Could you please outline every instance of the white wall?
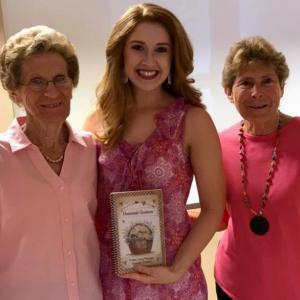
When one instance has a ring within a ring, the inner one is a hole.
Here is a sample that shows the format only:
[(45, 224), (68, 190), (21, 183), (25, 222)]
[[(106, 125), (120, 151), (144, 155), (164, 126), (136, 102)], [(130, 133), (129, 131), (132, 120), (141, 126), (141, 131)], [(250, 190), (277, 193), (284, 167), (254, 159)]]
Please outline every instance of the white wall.
[[(165, 6), (173, 11), (184, 24), (187, 31), (191, 38), (195, 51), (195, 71), (193, 76), (196, 80), (196, 85), (204, 92), (204, 101), (215, 122), (219, 131), (237, 121), (239, 117), (232, 106), (225, 97), (221, 85), (221, 72), (225, 57), (231, 44), (243, 37), (250, 35), (262, 35), (269, 39), (280, 50), (286, 55), (291, 71), (281, 106), (283, 111), (292, 115), (300, 115), (300, 102), (298, 98), (300, 94), (300, 28), (298, 20), (300, 15), (300, 2), (293, 0), (282, 1), (278, 0), (211, 0), (163, 0), (154, 2)], [(90, 0), (86, 1), (78, 0), (2, 0), (2, 4), (5, 33), (7, 37), (25, 27), (40, 24), (44, 24), (55, 28), (68, 35), (76, 46), (80, 60), (81, 72), (80, 83), (74, 94), (72, 112), (69, 120), (75, 126), (80, 127), (89, 111), (92, 110), (95, 99), (94, 90), (103, 70), (105, 63), (104, 53), (106, 40), (112, 27), (115, 22), (128, 6), (139, 1), (121, 0)], [(197, 194), (194, 186), (189, 200), (192, 202), (197, 201)]]
[[(0, 132), (1, 132), (5, 131), (8, 126), (11, 122), (13, 118), (13, 113), (12, 104), (5, 90), (0, 85)], [(0, 7), (0, 46), (2, 46), (4, 42), (5, 39), (3, 30), (3, 26), (1, 8), (1, 4)]]
[(2, 0), (2, 6), (5, 35), (8, 37), (22, 28), (40, 24), (48, 25), (66, 34), (75, 45), (80, 62), (80, 81), (79, 85), (74, 92), (73, 98), (72, 111), (70, 118), (70, 122), (77, 127), (81, 126), (87, 114), (92, 108), (95, 97), (95, 87), (101, 75), (104, 65), (104, 53), (107, 36), (110, 30), (109, 23), (109, 13), (106, 1), (88, 0), (90, 1), (72, 0), (54, 0), (50, 1), (40, 0)]
[[(249, 35), (262, 35), (268, 38), (276, 47), (284, 52), (287, 58), (291, 71), (282, 105), (283, 111), (292, 114), (300, 114), (300, 105), (297, 100), (300, 90), (298, 82), (300, 75), (300, 60), (299, 56), (300, 44), (300, 27), (297, 22), (300, 14), (300, 2), (292, 0), (287, 0), (283, 2), (278, 0), (197, 0), (162, 0), (154, 2), (165, 6), (178, 15), (190, 36), (195, 50), (195, 71), (193, 75), (196, 80), (196, 85), (204, 92), (204, 99), (219, 131), (239, 119), (237, 114), (225, 98), (220, 84), (222, 66), (229, 47), (234, 41)], [(125, 10), (128, 6), (139, 1), (121, 0), (91, 0), (87, 1), (75, 0), (2, 0), (2, 4), (5, 33), (7, 37), (24, 27), (40, 24), (45, 24), (55, 28), (67, 34), (76, 46), (80, 60), (81, 72), (80, 83), (74, 94), (72, 112), (70, 118), (71, 123), (75, 126), (81, 126), (88, 112), (92, 109), (95, 98), (94, 93), (95, 87), (101, 75), (105, 62), (104, 52), (106, 40), (113, 24)]]

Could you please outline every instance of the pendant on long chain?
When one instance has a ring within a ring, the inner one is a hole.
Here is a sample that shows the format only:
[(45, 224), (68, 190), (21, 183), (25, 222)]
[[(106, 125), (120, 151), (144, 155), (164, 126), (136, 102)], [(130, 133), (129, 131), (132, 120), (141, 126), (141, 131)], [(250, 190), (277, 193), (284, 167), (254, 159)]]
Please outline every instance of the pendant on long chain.
[(262, 215), (255, 215), (250, 221), (250, 228), (253, 233), (257, 235), (263, 235), (267, 233), (269, 229), (270, 226), (268, 220)]
[[(270, 225), (268, 219), (263, 215), (263, 211), (265, 207), (269, 191), (274, 175), (276, 168), (278, 157), (278, 153), (279, 135), (279, 131), (281, 127), (281, 121), (279, 116), (276, 132), (275, 142), (273, 147), (270, 167), (264, 189), (262, 197), (262, 202), (261, 207), (259, 211), (250, 221), (249, 226), (252, 232), (257, 235), (262, 235), (266, 234), (269, 230)], [(247, 180), (247, 162), (245, 143), (244, 128), (244, 121), (242, 121), (241, 124), (238, 135), (239, 135), (239, 153), (240, 159), (241, 177), (241, 181), (243, 188), (243, 200), (247, 207), (251, 209), (252, 212), (255, 212), (252, 207), (250, 202), (248, 196), (246, 184)]]

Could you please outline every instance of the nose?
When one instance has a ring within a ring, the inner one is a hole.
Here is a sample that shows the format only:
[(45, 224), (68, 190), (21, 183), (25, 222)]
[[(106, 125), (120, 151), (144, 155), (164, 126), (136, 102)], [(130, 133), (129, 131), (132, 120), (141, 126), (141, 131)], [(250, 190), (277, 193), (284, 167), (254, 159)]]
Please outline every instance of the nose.
[(261, 98), (263, 95), (263, 93), (261, 88), (258, 84), (254, 84), (252, 88), (251, 89), (251, 96), (255, 98)]
[(59, 94), (58, 89), (57, 89), (52, 81), (49, 81), (47, 86), (44, 92), (44, 95), (50, 98), (56, 98), (58, 95)]
[(151, 65), (152, 64), (154, 60), (153, 53), (150, 51), (145, 51), (144, 60), (144, 61), (147, 65)]

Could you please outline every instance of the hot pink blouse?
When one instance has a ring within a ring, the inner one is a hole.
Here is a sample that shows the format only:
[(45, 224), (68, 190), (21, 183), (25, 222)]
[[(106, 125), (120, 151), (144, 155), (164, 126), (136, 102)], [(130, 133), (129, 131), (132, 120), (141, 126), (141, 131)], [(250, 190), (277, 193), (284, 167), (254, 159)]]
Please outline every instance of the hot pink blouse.
[(31, 143), (23, 132), (20, 126), (25, 122), (25, 118), (18, 118), (5, 133), (0, 135), (0, 299), (21, 300), (97, 300), (102, 299), (102, 295), (98, 272), (99, 266), (99, 247), (93, 221), (96, 207), (96, 160), (95, 147), (89, 135), (84, 135), (69, 128), (70, 136), (60, 177), (51, 169), (36, 146)]
[[(269, 231), (264, 235), (256, 235), (249, 230), (249, 223), (253, 215), (242, 201), (242, 186), (240, 182), (239, 139), (238, 135), (239, 123), (220, 134), (227, 182), (228, 211), (229, 215), (228, 228), (225, 232), (219, 244), (216, 257), (215, 272), (216, 280), (226, 293), (234, 299), (241, 300), (273, 300), (300, 299), (299, 275), (300, 265), (300, 240), (298, 239), (300, 226), (300, 138), (300, 118), (296, 117), (280, 130), (280, 138), (278, 152), (278, 165), (269, 194), (265, 210), (265, 216), (270, 224)], [(262, 195), (271, 161), (271, 155), (275, 139), (275, 133), (265, 136), (253, 136), (245, 134), (246, 138), (248, 193), (250, 201), (256, 210), (260, 209)]]

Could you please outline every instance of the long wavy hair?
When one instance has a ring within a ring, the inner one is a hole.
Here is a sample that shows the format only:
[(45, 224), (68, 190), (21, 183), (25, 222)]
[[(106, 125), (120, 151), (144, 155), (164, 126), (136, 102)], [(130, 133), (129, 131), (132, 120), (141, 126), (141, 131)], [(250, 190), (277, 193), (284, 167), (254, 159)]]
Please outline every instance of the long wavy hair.
[(97, 109), (103, 121), (103, 132), (99, 133), (98, 137), (101, 142), (105, 144), (107, 149), (112, 149), (119, 142), (123, 135), (125, 129), (127, 116), (134, 105), (135, 101), (132, 87), (130, 83), (124, 84), (124, 60), (123, 53), (126, 42), (131, 33), (135, 30), (136, 26), (142, 22), (147, 22), (158, 23), (166, 29), (170, 37), (172, 45), (172, 52), (171, 73), (172, 83), (163, 82), (163, 89), (175, 97), (183, 97), (192, 105), (205, 108), (201, 101), (201, 92), (193, 86), (194, 80), (187, 77), (193, 72), (193, 51), (191, 43), (187, 34), (181, 23), (173, 13), (162, 7), (154, 4), (146, 3), (130, 7), (115, 25), (109, 38), (106, 49), (106, 66), (104, 74), (96, 89), (97, 103)]

